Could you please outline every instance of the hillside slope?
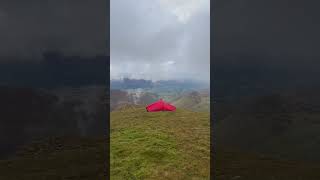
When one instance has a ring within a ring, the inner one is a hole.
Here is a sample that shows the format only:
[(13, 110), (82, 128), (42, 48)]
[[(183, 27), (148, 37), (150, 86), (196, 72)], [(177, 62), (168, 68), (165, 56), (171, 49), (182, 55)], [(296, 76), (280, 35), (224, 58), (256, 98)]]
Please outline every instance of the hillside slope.
[(179, 109), (175, 112), (164, 112), (152, 113), (146, 112), (144, 107), (139, 108), (135, 107), (120, 109), (122, 110), (111, 112), (111, 179), (139, 179), (143, 178), (148, 179), (189, 179), (193, 178), (200, 179), (208, 179), (210, 171), (210, 124), (209, 113), (192, 112), (187, 110)]
[(179, 108), (182, 108), (194, 111), (203, 112), (209, 112), (210, 110), (210, 96), (207, 94), (202, 94), (196, 91), (192, 91), (194, 92), (186, 93), (184, 94), (172, 101), (172, 104)]
[[(319, 112), (320, 107), (319, 100), (314, 96), (309, 98), (305, 95), (293, 96), (275, 94), (273, 95), (253, 97), (246, 102), (237, 102), (233, 109), (228, 106), (224, 107), (218, 104), (215, 113), (220, 116), (216, 122), (215, 133), (217, 140), (222, 145), (227, 145), (234, 146), (239, 148), (267, 154), (277, 157), (292, 159), (314, 161), (320, 162), (320, 156), (318, 152), (320, 151), (319, 136), (320, 121), (319, 120), (320, 115)], [(221, 116), (222, 112), (227, 115)]]
[(86, 180), (90, 179), (95, 180), (107, 178), (107, 164), (106, 159), (107, 145), (107, 139), (102, 137), (100, 138), (64, 137), (59, 137), (55, 138), (51, 138), (32, 143), (21, 149), (21, 152), (7, 160), (0, 160), (0, 180), (40, 180), (44, 179), (49, 180), (58, 180), (62, 179), (77, 180)]
[[(75, 137), (70, 138), (64, 137), (59, 138), (52, 138), (34, 143), (25, 147), (19, 155), (8, 160), (4, 160), (0, 161), (0, 179), (11, 180), (40, 180), (44, 179), (53, 180), (67, 179), (74, 180), (91, 180), (106, 179), (106, 173), (107, 167), (106, 156), (107, 140), (103, 138), (92, 139)], [(136, 131), (127, 130), (123, 135), (128, 135), (128, 132), (134, 132), (130, 139), (125, 136), (113, 138), (113, 143), (111, 179), (135, 179), (132, 174), (136, 173), (142, 177), (142, 173), (151, 170), (158, 173), (151, 175), (147, 179), (192, 179), (210, 179), (206, 176), (197, 178), (195, 174), (207, 174), (209, 165), (200, 171), (203, 166), (208, 164), (207, 157), (203, 159), (205, 163), (201, 166), (199, 158), (196, 163), (192, 161), (199, 156), (195, 154), (191, 158), (192, 152), (198, 145), (199, 149), (194, 152), (199, 152), (200, 146), (195, 143), (184, 144), (191, 148), (186, 156), (173, 147), (184, 145), (181, 143), (176, 143), (168, 136), (164, 136), (164, 133), (153, 134), (149, 131), (149, 136), (143, 136)], [(265, 180), (276, 179), (287, 180), (298, 180), (302, 179), (315, 180), (320, 179), (319, 171), (320, 167), (315, 164), (293, 161), (277, 160), (257, 154), (225, 149), (216, 149), (216, 155), (214, 167), (214, 172), (216, 180), (228, 180), (232, 179), (245, 180), (254, 180), (258, 179)], [(159, 146), (153, 152), (149, 150), (154, 146)], [(126, 147), (127, 143), (123, 143), (125, 139), (132, 144)], [(168, 170), (161, 173), (159, 170)], [(154, 166), (148, 167), (152, 162)], [(123, 159), (126, 164), (121, 164)], [(181, 168), (185, 165), (186, 169)], [(143, 137), (148, 140), (143, 140)], [(177, 157), (179, 154), (181, 158)]]
[(256, 153), (252, 153), (236, 150), (233, 148), (221, 148), (219, 147), (216, 151), (216, 155), (214, 161), (214, 176), (216, 180), (234, 180), (232, 179), (241, 180), (306, 180), (316, 180), (320, 179), (320, 174), (318, 173), (320, 169), (319, 164), (308, 162), (297, 161), (289, 160), (275, 159), (271, 157)]

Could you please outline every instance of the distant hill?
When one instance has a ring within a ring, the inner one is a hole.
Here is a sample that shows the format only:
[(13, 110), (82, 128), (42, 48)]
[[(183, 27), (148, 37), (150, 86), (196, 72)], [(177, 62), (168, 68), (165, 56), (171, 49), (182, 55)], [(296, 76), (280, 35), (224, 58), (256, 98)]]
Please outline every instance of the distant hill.
[(214, 88), (214, 96), (217, 101), (223, 100), (232, 103), (240, 98), (254, 96), (261, 96), (273, 93), (279, 93), (282, 91), (290, 91), (296, 89), (300, 89), (320, 87), (320, 82), (318, 77), (320, 76), (319, 70), (319, 61), (310, 59), (305, 57), (294, 56), (290, 57), (284, 56), (271, 56), (267, 54), (254, 54), (251, 51), (250, 54), (235, 53), (231, 54), (217, 55), (214, 56), (215, 62), (212, 71), (214, 75), (212, 81)]
[(156, 101), (160, 98), (158, 94), (152, 92), (146, 91), (145, 91), (142, 89), (136, 89), (138, 90), (133, 90), (129, 91), (129, 95), (133, 102), (138, 105), (147, 105)]
[(177, 98), (171, 102), (172, 104), (179, 108), (183, 108), (195, 111), (202, 111), (209, 112), (210, 110), (210, 97), (208, 93), (202, 92), (193, 91), (191, 92), (185, 93)]
[(105, 87), (94, 87), (70, 88), (57, 89), (52, 91), (41, 89), (5, 87), (0, 87), (0, 114), (1, 118), (0, 125), (0, 158), (4, 157), (8, 154), (14, 154), (17, 146), (30, 141), (35, 138), (44, 137), (68, 135), (81, 135), (86, 136), (103, 135), (106, 133), (107, 123), (100, 120), (107, 118), (106, 100), (106, 91)]
[(133, 104), (133, 103), (129, 97), (128, 93), (126, 91), (118, 90), (111, 89), (110, 92), (110, 110), (112, 111), (122, 104)]
[(210, 104), (210, 96), (207, 90), (197, 91), (193, 91), (177, 92), (173, 91), (165, 92), (160, 92), (156, 93), (149, 90), (141, 89), (122, 90), (110, 89), (111, 94), (110, 99), (111, 97), (110, 106), (112, 111), (116, 109), (124, 104), (129, 104), (140, 105), (145, 106), (154, 102), (161, 98), (171, 103), (179, 108), (192, 110), (195, 111), (202, 111), (209, 112)]
[(110, 110), (112, 111), (119, 108), (120, 107), (127, 104), (128, 105), (142, 105), (144, 106), (151, 103), (156, 101), (159, 97), (158, 95), (150, 92), (146, 92), (142, 90), (141, 91), (137, 90), (126, 91), (122, 90), (112, 89), (110, 91)]
[[(247, 151), (264, 153), (277, 158), (282, 158), (315, 161), (320, 161), (319, 153), (320, 149), (319, 139), (318, 138), (320, 134), (318, 130), (320, 127), (319, 117), (320, 103), (318, 96), (314, 96), (310, 93), (296, 93), (292, 94), (288, 93), (284, 95), (280, 94), (274, 94), (263, 96), (255, 96), (245, 100), (237, 102), (233, 107), (229, 106), (218, 105), (214, 113), (218, 115), (216, 125), (216, 137), (220, 144), (236, 147)], [(222, 116), (223, 112), (228, 112)]]
[(99, 55), (92, 57), (70, 56), (66, 56), (59, 52), (44, 52), (42, 58), (37, 61), (26, 59), (4, 59), (0, 66), (0, 85), (7, 86), (23, 87), (42, 88), (55, 88), (65, 86), (76, 87), (96, 85), (106, 85), (109, 74), (107, 70), (109, 61), (109, 56)]
[(152, 91), (156, 93), (160, 92), (171, 91), (195, 90), (203, 89), (204, 88), (208, 88), (209, 85), (207, 84), (191, 80), (164, 80), (154, 81), (142, 79), (137, 79), (126, 78), (122, 79), (113, 79), (110, 81), (110, 85), (111, 89), (119, 89), (123, 90), (132, 89), (152, 89)]

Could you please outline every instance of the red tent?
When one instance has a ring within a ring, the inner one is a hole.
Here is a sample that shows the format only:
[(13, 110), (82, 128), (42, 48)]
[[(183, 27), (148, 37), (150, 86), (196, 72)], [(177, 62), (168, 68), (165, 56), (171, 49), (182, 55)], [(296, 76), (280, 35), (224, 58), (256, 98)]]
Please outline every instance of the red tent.
[(166, 102), (161, 99), (160, 100), (153, 103), (147, 106), (146, 109), (149, 112), (166, 111), (175, 111), (176, 109), (176, 107)]

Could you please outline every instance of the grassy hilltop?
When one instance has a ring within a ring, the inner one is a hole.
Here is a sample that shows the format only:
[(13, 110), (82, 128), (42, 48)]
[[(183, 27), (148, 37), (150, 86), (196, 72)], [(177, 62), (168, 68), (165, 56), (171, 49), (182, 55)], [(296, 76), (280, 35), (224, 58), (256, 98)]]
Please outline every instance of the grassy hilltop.
[(309, 162), (293, 160), (285, 160), (272, 157), (261, 154), (236, 150), (232, 148), (221, 148), (219, 147), (216, 151), (216, 155), (214, 161), (214, 176), (216, 180), (282, 180), (319, 180), (320, 176), (319, 172), (320, 168), (319, 164)]
[[(182, 109), (172, 112), (147, 113), (143, 107), (129, 105), (111, 112), (111, 152), (110, 156), (111, 174), (111, 180), (136, 179), (209, 179), (210, 168), (209, 143), (209, 114), (205, 112), (194, 112)], [(0, 179), (9, 180), (60, 180), (64, 179), (73, 180), (91, 180), (106, 179), (106, 172), (107, 166), (106, 157), (107, 139), (101, 138), (60, 137), (41, 140), (26, 146), (15, 156), (7, 160), (0, 160)], [(229, 149), (222, 149), (218, 142), (215, 156), (214, 173), (217, 180), (254, 180), (258, 179), (265, 180), (297, 180), (301, 179), (316, 180), (320, 179), (319, 172), (319, 165), (306, 162), (274, 159), (264, 155)]]
[(59, 180), (91, 180), (106, 179), (106, 174), (107, 164), (106, 160), (107, 142), (106, 138), (91, 138), (69, 137), (59, 137), (55, 138), (51, 138), (38, 141), (28, 145), (21, 150), (17, 155), (7, 160), (0, 160), (0, 180)]
[[(210, 155), (209, 112), (196, 112), (180, 109), (174, 112), (147, 113), (144, 107), (134, 106), (129, 105), (118, 109), (111, 113), (111, 155), (110, 153), (111, 177), (112, 180), (137, 179), (209, 179), (210, 167)], [(60, 137), (41, 140), (25, 146), (20, 152), (10, 159), (0, 161), (0, 179), (16, 180), (17, 179), (31, 180), (45, 179), (49, 180), (72, 179), (76, 180), (95, 179), (105, 179), (107, 166), (106, 157), (107, 139), (100, 138)]]
[(177, 108), (177, 112), (160, 112), (152, 113), (146, 112), (145, 107), (132, 107), (128, 106), (111, 113), (111, 178), (114, 179), (203, 179), (209, 179), (210, 167), (210, 122), (209, 113), (194, 112)]

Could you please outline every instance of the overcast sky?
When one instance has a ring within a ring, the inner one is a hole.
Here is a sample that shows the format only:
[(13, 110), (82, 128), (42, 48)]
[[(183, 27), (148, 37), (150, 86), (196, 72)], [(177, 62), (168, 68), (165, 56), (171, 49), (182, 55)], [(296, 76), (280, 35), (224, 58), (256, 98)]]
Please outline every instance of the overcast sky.
[[(107, 46), (107, 36), (109, 33), (107, 10), (107, 0), (30, 0), (26, 1), (8, 0), (0, 0), (0, 57), (7, 56), (30, 57), (33, 59), (40, 56), (45, 50), (56, 50), (61, 51), (69, 55), (83, 55), (94, 56), (98, 54), (106, 54)], [(6, 58), (0, 58), (2, 61)]]
[(257, 1), (251, 0), (216, 0), (213, 11), (214, 17), (214, 40), (213, 45), (215, 55), (224, 55), (227, 53), (240, 53), (248, 55), (256, 55), (260, 53), (263, 56), (267, 55), (284, 57), (279, 60), (291, 60), (291, 57), (297, 56), (308, 57), (300, 60), (302, 62), (311, 57), (319, 58), (320, 38), (320, 25), (319, 21), (320, 15), (319, 6), (319, 2), (307, 0), (303, 1), (299, 0), (261, 0)]
[(208, 82), (210, 78), (210, 0), (141, 0), (137, 1), (119, 0), (111, 0), (110, 8), (111, 12), (110, 27), (110, 38), (111, 78), (116, 79), (125, 76), (133, 78), (143, 78), (155, 80), (178, 79), (191, 79), (204, 81)]

